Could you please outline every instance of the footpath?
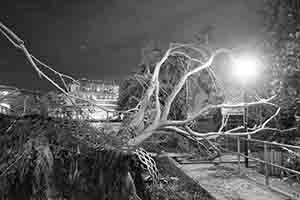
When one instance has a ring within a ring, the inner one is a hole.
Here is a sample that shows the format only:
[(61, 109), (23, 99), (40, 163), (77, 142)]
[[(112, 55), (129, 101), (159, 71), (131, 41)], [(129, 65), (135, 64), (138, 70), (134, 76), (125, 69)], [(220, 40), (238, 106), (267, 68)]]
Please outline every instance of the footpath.
[(206, 162), (186, 162), (183, 164), (179, 164), (183, 162), (176, 162), (174, 158), (169, 157), (170, 161), (187, 176), (195, 181), (213, 197), (217, 200), (285, 200), (300, 199), (299, 193), (292, 188), (283, 183), (275, 182), (276, 188), (281, 188), (280, 193), (268, 186), (264, 185), (264, 180), (263, 176), (257, 173), (253, 170), (246, 169), (242, 168), (239, 171), (238, 165), (232, 163), (232, 156), (226, 156), (221, 160), (226, 163), (219, 164)]

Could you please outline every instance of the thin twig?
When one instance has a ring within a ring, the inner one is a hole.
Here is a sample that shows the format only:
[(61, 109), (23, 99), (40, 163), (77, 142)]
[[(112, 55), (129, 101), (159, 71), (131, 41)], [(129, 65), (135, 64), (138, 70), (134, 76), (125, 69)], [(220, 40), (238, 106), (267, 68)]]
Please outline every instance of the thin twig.
[(11, 168), (27, 153), (25, 150), (21, 155), (18, 156), (16, 160), (7, 167), (0, 175), (0, 177), (3, 177), (9, 170)]

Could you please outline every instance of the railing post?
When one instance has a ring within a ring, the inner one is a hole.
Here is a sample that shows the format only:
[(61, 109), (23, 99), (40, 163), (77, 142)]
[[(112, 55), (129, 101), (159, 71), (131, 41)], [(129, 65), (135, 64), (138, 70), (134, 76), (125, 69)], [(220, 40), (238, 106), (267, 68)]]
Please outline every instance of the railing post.
[(240, 152), (241, 154), (240, 149), (240, 136), (237, 136), (237, 145), (238, 159), (238, 166), (239, 172), (240, 174), (241, 169), (240, 156)]
[(269, 166), (268, 162), (269, 164), (268, 154), (268, 150), (267, 143), (264, 143), (264, 153), (265, 169), (265, 184), (268, 185), (269, 185)]

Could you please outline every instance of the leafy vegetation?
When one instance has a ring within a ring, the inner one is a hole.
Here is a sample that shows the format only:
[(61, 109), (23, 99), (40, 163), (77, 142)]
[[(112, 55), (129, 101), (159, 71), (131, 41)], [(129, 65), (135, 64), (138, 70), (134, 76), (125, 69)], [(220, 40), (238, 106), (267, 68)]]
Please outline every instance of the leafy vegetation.
[[(151, 57), (151, 60), (144, 61), (147, 63), (142, 64), (139, 68), (137, 72), (131, 76), (121, 84), (119, 105), (121, 110), (125, 110), (133, 108), (137, 106), (141, 99), (143, 97), (151, 79), (155, 65), (155, 62), (157, 62), (161, 59), (163, 51), (157, 48), (153, 48), (148, 56)], [(186, 60), (182, 57), (177, 57), (173, 56), (163, 65), (160, 75), (161, 87), (162, 92), (160, 94), (160, 103), (163, 105), (167, 97), (179, 79), (187, 69), (181, 66)], [(178, 97), (171, 110), (170, 115), (171, 119), (183, 119), (186, 115), (187, 107), (186, 98), (186, 91), (182, 90), (178, 95)], [(148, 114), (151, 115), (151, 113)]]
[[(275, 1), (267, 0), (265, 3), (264, 15), (265, 21), (265, 34), (266, 38), (265, 47), (269, 53), (267, 57), (271, 67), (270, 71), (272, 75), (272, 84), (270, 87), (276, 88), (275, 91), (280, 93), (279, 104), (282, 109), (282, 114), (287, 116), (286, 120), (281, 122), (284, 127), (284, 123), (288, 123), (291, 119), (288, 115), (294, 115), (296, 111), (296, 103), (300, 97), (300, 90), (299, 86), (300, 74), (300, 14), (300, 6), (299, 1), (293, 0), (284, 1), (276, 0)], [(290, 124), (291, 126), (295, 124)]]
[[(44, 118), (39, 115), (32, 115), (17, 118), (5, 116), (0, 116), (0, 150), (0, 199), (42, 199), (63, 197), (69, 199), (80, 199), (84, 196), (89, 199), (128, 199), (130, 196), (138, 194), (142, 199), (147, 199), (147, 193), (141, 177), (141, 169), (136, 157), (128, 151), (123, 151), (112, 146), (120, 144), (117, 139), (113, 142), (108, 143), (112, 138), (92, 128), (85, 123), (67, 120)], [(136, 184), (136, 194), (132, 179)]]

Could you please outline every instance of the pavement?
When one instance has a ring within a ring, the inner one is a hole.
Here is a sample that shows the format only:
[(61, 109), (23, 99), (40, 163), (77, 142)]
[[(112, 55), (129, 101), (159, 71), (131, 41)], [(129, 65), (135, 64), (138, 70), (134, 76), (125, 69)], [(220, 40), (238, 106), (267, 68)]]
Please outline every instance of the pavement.
[[(264, 177), (253, 170), (248, 169), (244, 171), (242, 167), (240, 171), (237, 164), (227, 163), (218, 164), (206, 163), (198, 163), (194, 164), (190, 163), (184, 164), (180, 164), (173, 159), (174, 164), (184, 172), (188, 176), (196, 182), (204, 189), (212, 195), (215, 199), (220, 200), (283, 200), (300, 199), (297, 192), (293, 188), (288, 186), (283, 183), (279, 182), (276, 183), (271, 180), (270, 183), (280, 188), (283, 193), (273, 190), (275, 188), (264, 185)], [(226, 156), (222, 157), (222, 161), (227, 161), (232, 160), (232, 156)]]

